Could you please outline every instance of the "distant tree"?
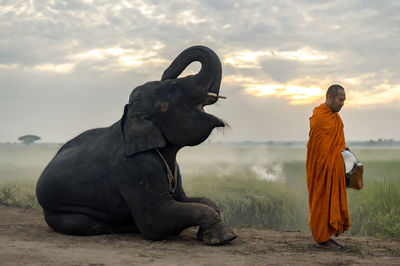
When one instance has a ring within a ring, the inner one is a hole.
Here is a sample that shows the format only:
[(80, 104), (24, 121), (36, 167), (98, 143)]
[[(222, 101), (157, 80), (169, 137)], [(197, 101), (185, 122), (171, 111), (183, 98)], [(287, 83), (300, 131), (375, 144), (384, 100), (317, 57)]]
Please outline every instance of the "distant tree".
[(38, 136), (34, 135), (25, 135), (20, 137), (17, 139), (27, 145), (29, 145), (35, 142), (36, 141), (42, 139)]

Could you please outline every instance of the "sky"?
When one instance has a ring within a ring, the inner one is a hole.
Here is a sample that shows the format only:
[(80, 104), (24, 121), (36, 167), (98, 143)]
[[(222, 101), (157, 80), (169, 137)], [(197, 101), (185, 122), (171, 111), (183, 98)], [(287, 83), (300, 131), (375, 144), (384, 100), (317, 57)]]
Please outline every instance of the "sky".
[[(201, 1), (187, 0), (124, 0), (118, 1), (0, 0), (0, 142), (15, 142), (20, 135), (33, 134), (40, 136), (42, 142), (64, 142), (89, 129), (109, 126), (121, 118), (130, 93), (134, 88), (148, 81), (160, 80), (163, 72), (181, 51), (193, 45), (204, 45), (214, 50), (222, 62), (223, 72), (220, 94), (228, 97), (214, 105), (206, 107), (206, 111), (216, 115), (230, 124), (228, 129), (213, 131), (210, 141), (306, 141), (308, 137), (309, 121), (313, 108), (324, 101), (326, 89), (333, 84), (341, 84), (346, 90), (347, 100), (340, 114), (344, 123), (346, 140), (393, 139), (400, 140), (400, 1), (337, 0), (329, 1), (316, 0), (256, 1), (205, 0)], [(200, 63), (192, 63), (182, 75), (193, 74), (200, 69)]]

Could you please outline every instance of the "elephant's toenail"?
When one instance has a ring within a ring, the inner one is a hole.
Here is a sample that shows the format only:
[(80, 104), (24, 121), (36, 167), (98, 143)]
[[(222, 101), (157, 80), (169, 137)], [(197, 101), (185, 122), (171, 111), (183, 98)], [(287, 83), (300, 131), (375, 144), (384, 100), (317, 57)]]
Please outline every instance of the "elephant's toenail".
[(236, 237), (237, 236), (232, 233), (228, 233), (224, 235), (224, 240), (232, 240), (236, 238)]
[(215, 245), (220, 243), (220, 241), (218, 239), (214, 238), (213, 237), (210, 241), (210, 245)]

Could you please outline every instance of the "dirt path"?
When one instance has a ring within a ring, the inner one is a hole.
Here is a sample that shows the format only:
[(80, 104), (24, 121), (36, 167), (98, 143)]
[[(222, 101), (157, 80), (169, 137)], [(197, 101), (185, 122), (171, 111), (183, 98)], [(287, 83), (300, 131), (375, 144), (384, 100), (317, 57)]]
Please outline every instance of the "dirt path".
[(344, 237), (339, 240), (347, 247), (342, 251), (325, 251), (314, 247), (312, 239), (309, 235), (298, 232), (285, 232), (269, 230), (261, 230), (245, 228), (234, 228), (239, 238), (225, 246), (214, 247), (204, 246), (195, 239), (196, 228), (187, 229), (181, 236), (158, 242), (143, 240), (140, 235), (132, 234), (105, 235), (101, 236), (86, 237), (66, 236), (54, 232), (45, 224), (41, 212), (37, 210), (0, 206), (0, 265), (144, 265), (292, 265), (309, 265), (313, 264), (324, 265), (350, 265), (354, 264), (365, 265), (400, 265), (400, 241), (391, 240), (368, 237)]

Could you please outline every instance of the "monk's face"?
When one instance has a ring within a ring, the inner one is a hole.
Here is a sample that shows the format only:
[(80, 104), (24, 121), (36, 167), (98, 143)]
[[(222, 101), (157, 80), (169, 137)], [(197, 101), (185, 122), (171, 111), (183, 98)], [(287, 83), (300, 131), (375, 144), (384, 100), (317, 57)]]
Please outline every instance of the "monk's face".
[(328, 95), (328, 98), (326, 103), (330, 108), (333, 112), (339, 112), (343, 106), (346, 99), (346, 95), (344, 90), (340, 89), (337, 91), (337, 95), (334, 97), (330, 95)]

